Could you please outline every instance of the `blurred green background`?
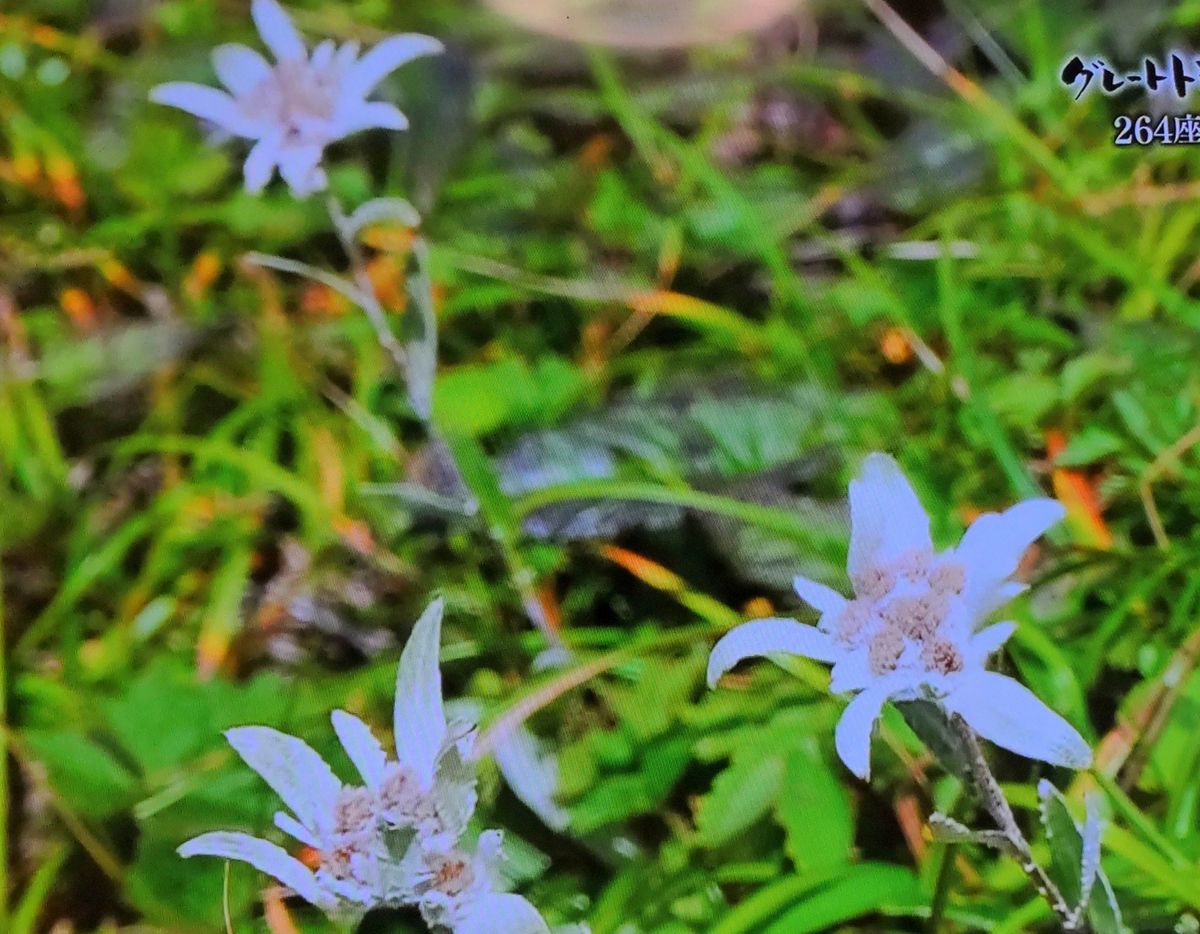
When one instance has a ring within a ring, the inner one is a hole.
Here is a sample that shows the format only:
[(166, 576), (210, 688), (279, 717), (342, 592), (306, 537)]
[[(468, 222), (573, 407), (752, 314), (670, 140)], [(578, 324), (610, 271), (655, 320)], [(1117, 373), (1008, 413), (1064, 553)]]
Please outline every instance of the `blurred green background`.
[[(220, 41), (258, 42), (240, 0), (9, 0), (0, 11), (0, 525), (7, 755), (7, 931), (223, 931), (222, 865), (173, 855), (182, 840), (215, 827), (268, 831), (274, 796), (223, 744), (220, 729), (252, 721), (284, 728), (336, 756), (327, 712), (343, 705), (387, 730), (392, 676), (408, 627), (434, 592), (447, 597), (444, 671), (449, 694), (470, 699), (493, 748), (517, 722), (545, 780), (507, 781), (484, 761), (482, 821), (506, 829), (514, 879), (552, 921), (588, 921), (595, 932), (1052, 931), (1048, 911), (1013, 863), (981, 848), (932, 842), (924, 820), (935, 809), (976, 820), (971, 799), (889, 710), (869, 786), (852, 779), (831, 752), (838, 711), (822, 665), (748, 665), (711, 693), (702, 684), (707, 649), (723, 630), (752, 614), (801, 612), (788, 583), (799, 572), (844, 588), (845, 483), (870, 449), (897, 455), (933, 513), (936, 540), (948, 545), (975, 513), (1050, 491), (1070, 518), (1028, 561), (1035, 589), (1011, 608), (1019, 630), (1002, 662), (1098, 745), (1095, 769), (1076, 777), (996, 752), (995, 760), (1020, 816), (1036, 829), (1036, 778), (1104, 796), (1106, 866), (1134, 931), (1200, 930), (1200, 458), (1200, 185), (1192, 146), (1114, 147), (1112, 118), (1162, 106), (1139, 95), (1073, 101), (1058, 72), (1070, 54), (1099, 54), (1126, 65), (1200, 42), (1200, 2), (809, 3), (765, 28), (690, 47), (630, 51), (542, 36), (483, 7), (455, 0), (291, 4), (306, 35), (365, 39), (413, 29), (442, 37), (448, 54), (404, 69), (382, 90), (411, 116), (409, 134), (362, 133), (331, 152), (333, 190), (348, 204), (385, 194), (408, 196), (425, 216), (441, 345), (434, 414), (465, 476), (426, 437), (367, 321), (330, 289), (245, 264), (247, 251), (270, 251), (340, 272), (344, 263), (320, 202), (296, 203), (277, 182), (262, 198), (240, 191), (240, 144), (209, 140), (190, 117), (147, 102), (148, 88), (165, 80), (213, 81), (207, 52)], [(318, 917), (263, 891), (267, 879), (233, 866), (227, 902), (237, 931), (326, 931)], [(370, 232), (372, 282), (402, 333), (411, 231)], [(418, 931), (415, 918), (377, 917), (363, 931)]]

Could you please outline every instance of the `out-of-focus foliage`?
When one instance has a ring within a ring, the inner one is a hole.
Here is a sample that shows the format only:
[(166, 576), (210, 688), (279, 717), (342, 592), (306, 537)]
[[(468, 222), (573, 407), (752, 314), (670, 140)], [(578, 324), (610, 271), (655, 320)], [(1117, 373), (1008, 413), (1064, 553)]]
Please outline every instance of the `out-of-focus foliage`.
[[(955, 72), (933, 77), (865, 5), (814, 3), (767, 30), (688, 50), (626, 56), (546, 38), (466, 1), (294, 3), (302, 29), (343, 39), (416, 29), (445, 39), (447, 55), (415, 64), (383, 88), (411, 117), (409, 134), (362, 134), (333, 151), (332, 189), (349, 206), (383, 195), (407, 197), (423, 214), (441, 346), (432, 415), (446, 443), (430, 444), (369, 324), (332, 290), (244, 263), (257, 250), (331, 269), (342, 260), (320, 204), (240, 191), (240, 152), (145, 96), (161, 80), (210, 80), (208, 50), (252, 35), (245, 4), (234, 0), (15, 0), (0, 9), (0, 530), (10, 767), (7, 930), (221, 931), (225, 901), (237, 931), (325, 929), (237, 866), (224, 900), (221, 865), (177, 859), (174, 846), (211, 828), (271, 833), (272, 794), (231, 758), (219, 731), (254, 722), (302, 735), (347, 776), (325, 718), (338, 705), (385, 725), (398, 647), (432, 593), (446, 596), (446, 695), (468, 699), (483, 720), (478, 745), (540, 767), (506, 780), (491, 758), (482, 763), (481, 823), (506, 828), (513, 879), (548, 918), (610, 933), (879, 931), (1052, 930), (1048, 911), (1012, 862), (978, 844), (935, 842), (925, 827), (931, 812), (978, 823), (975, 803), (889, 709), (868, 785), (853, 780), (832, 755), (831, 730), (840, 709), (821, 666), (755, 664), (704, 690), (705, 654), (719, 634), (750, 615), (802, 612), (787, 587), (795, 572), (844, 588), (845, 482), (864, 451), (892, 451), (934, 512), (935, 538), (949, 543), (973, 514), (1048, 490), (1070, 514), (1023, 571), (1037, 586), (1011, 609), (1020, 626), (1002, 662), (1096, 745), (1095, 769), (1074, 777), (996, 753), (997, 768), (1044, 864), (1085, 843), (1085, 792), (1104, 818), (1103, 867), (1133, 931), (1195, 930), (1200, 910), (1200, 368), (1199, 218), (1193, 146), (1114, 148), (1111, 118), (1149, 105), (1139, 97), (1072, 99), (1057, 77), (1069, 54), (1100, 52), (1127, 65), (1185, 42), (1200, 20), (1200, 3), (953, 2), (897, 5)], [(411, 231), (383, 224), (368, 231), (370, 273), (381, 303), (404, 334)], [(379, 917), (365, 931), (419, 930), (415, 917)], [(1036, 787), (1046, 776), (1065, 792), (1044, 804)]]

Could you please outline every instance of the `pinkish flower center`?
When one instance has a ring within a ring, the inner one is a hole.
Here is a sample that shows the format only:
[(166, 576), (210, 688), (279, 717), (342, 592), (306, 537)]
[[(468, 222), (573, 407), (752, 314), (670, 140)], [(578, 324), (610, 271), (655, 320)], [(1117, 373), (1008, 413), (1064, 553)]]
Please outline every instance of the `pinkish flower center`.
[(335, 806), (334, 832), (339, 835), (356, 834), (373, 828), (374, 820), (374, 801), (370, 790), (364, 787), (346, 787), (339, 793)]
[(389, 767), (378, 793), (382, 816), (391, 823), (400, 826), (415, 826), (436, 816), (435, 809), (428, 795), (422, 790), (416, 777), (412, 772), (397, 763), (392, 763)]
[(330, 67), (315, 69), (306, 60), (285, 60), (273, 66), (269, 75), (256, 86), (237, 100), (241, 113), (251, 120), (283, 129), (286, 141), (294, 143), (306, 142), (322, 144), (330, 141), (321, 137), (320, 130), (328, 125), (334, 114), (337, 102), (338, 74)]
[(433, 888), (451, 897), (459, 896), (468, 889), (474, 880), (474, 870), (470, 862), (463, 854), (455, 852), (442, 856), (437, 856), (432, 859), (430, 865), (431, 878), (430, 883)]
[(911, 552), (888, 564), (869, 568), (852, 577), (856, 599), (849, 601), (837, 620), (834, 629), (835, 638), (849, 648), (865, 651), (869, 670), (875, 677), (882, 677), (903, 667), (948, 675), (963, 668), (962, 650), (947, 626), (954, 600), (961, 594), (966, 582), (965, 568), (948, 558), (938, 558), (928, 551)]

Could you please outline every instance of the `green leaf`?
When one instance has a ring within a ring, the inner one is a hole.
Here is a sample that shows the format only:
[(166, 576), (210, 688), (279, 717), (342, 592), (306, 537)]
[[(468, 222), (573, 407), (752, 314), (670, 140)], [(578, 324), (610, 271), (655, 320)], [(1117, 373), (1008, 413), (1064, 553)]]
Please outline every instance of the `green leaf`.
[(903, 867), (880, 864), (865, 864), (852, 867), (846, 874), (811, 894), (764, 929), (764, 934), (806, 934), (827, 929), (865, 915), (919, 912), (926, 907), (927, 899), (913, 873)]
[(1094, 889), (1088, 905), (1087, 917), (1094, 934), (1123, 934), (1127, 929), (1124, 925), (1119, 905), (1110, 882), (1104, 872), (1099, 872), (1097, 878), (1098, 886)]
[[(225, 861), (213, 859), (184, 860), (174, 851), (179, 842), (151, 834), (139, 839), (135, 858), (127, 870), (126, 881), (128, 897), (151, 920), (173, 930), (186, 929), (180, 922), (180, 918), (207, 922), (209, 930), (225, 930), (222, 922)], [(250, 910), (259, 902), (257, 895), (263, 886), (264, 876), (240, 864), (231, 863), (229, 904), (232, 917), (242, 922), (238, 930), (248, 927)]]
[(1083, 839), (1062, 795), (1048, 780), (1042, 780), (1038, 786), (1040, 814), (1050, 848), (1051, 858), (1050, 874), (1069, 906), (1074, 907), (1079, 904), (1081, 895), (1081, 871), (1083, 851)]
[(567, 361), (554, 357), (542, 357), (533, 367), (516, 357), (506, 357), (494, 362), (462, 365), (444, 372), (434, 387), (433, 406), (437, 422), (445, 432), (477, 436), (511, 425), (524, 424), (540, 425), (554, 422), (581, 396), (584, 386), (582, 373)]
[(613, 685), (603, 689), (606, 700), (631, 733), (640, 741), (663, 734), (677, 718), (678, 714), (701, 684), (707, 653), (694, 653), (690, 658), (652, 659), (638, 665), (642, 668), (634, 685)]
[(942, 813), (936, 812), (930, 815), (928, 823), (930, 831), (934, 839), (942, 842), (979, 844), (1003, 851), (1011, 851), (1012, 844), (1002, 832), (993, 830), (974, 830)]
[(786, 835), (785, 848), (798, 873), (809, 876), (827, 872), (849, 861), (854, 842), (854, 816), (847, 792), (810, 736), (807, 742), (787, 754), (782, 790), (775, 801), (775, 814)]
[(822, 880), (797, 876), (784, 879), (763, 888), (734, 908), (712, 927), (710, 934), (804, 934), (829, 929), (855, 918), (877, 913), (898, 914), (917, 914), (927, 908), (927, 899), (913, 873), (901, 867), (879, 863), (865, 863), (851, 866), (835, 877)]
[(970, 755), (962, 740), (951, 727), (941, 709), (934, 703), (922, 700), (897, 703), (897, 707), (912, 730), (929, 748), (948, 772), (968, 780), (970, 774), (969, 760)]
[(1050, 846), (1051, 858), (1050, 874), (1068, 904), (1074, 908), (1087, 898), (1086, 915), (1093, 929), (1099, 934), (1120, 934), (1124, 929), (1120, 909), (1110, 882), (1099, 867), (1099, 819), (1096, 804), (1089, 802), (1087, 810), (1087, 823), (1082, 830), (1070, 813), (1065, 797), (1047, 780), (1042, 780), (1038, 787), (1040, 813)]
[(988, 388), (988, 401), (993, 411), (1003, 420), (1023, 428), (1034, 429), (1048, 410), (1056, 404), (1057, 384), (1050, 377), (1024, 372), (1017, 372), (997, 380)]
[(634, 816), (652, 812), (661, 807), (691, 760), (689, 739), (684, 736), (670, 736), (647, 744), (638, 750), (640, 757), (632, 760), (633, 750), (629, 749), (630, 761), (623, 764), (637, 771), (601, 777), (583, 797), (569, 808), (572, 826), (579, 832), (589, 832), (603, 826), (620, 822)]
[(624, 774), (603, 779), (582, 799), (570, 808), (571, 824), (579, 833), (587, 833), (609, 824), (617, 823), (639, 813), (653, 809), (654, 801), (647, 792), (642, 776), (635, 774)]
[(1060, 374), (1060, 392), (1064, 402), (1071, 403), (1100, 383), (1129, 369), (1128, 362), (1104, 352), (1090, 352), (1074, 357), (1065, 363)]
[(106, 701), (103, 706), (110, 728), (126, 753), (148, 774), (183, 762), (203, 749), (219, 745), (220, 735), (214, 727), (203, 693), (180, 672), (174, 672), (161, 665), (156, 665), (133, 681), (123, 696)]
[(129, 806), (137, 793), (137, 784), (133, 775), (103, 747), (81, 735), (65, 731), (39, 731), (27, 732), (24, 737), (36, 757), (47, 768), (53, 788), (66, 799), (72, 809), (94, 818), (108, 817)]
[(1071, 467), (1089, 465), (1121, 451), (1125, 445), (1124, 439), (1118, 435), (1098, 426), (1088, 426), (1070, 438), (1069, 442), (1055, 460), (1056, 465), (1063, 467)]
[(711, 792), (702, 799), (696, 817), (699, 840), (706, 846), (717, 847), (726, 843), (761, 819), (768, 811), (783, 787), (785, 762), (782, 755), (745, 757), (737, 760), (714, 780)]

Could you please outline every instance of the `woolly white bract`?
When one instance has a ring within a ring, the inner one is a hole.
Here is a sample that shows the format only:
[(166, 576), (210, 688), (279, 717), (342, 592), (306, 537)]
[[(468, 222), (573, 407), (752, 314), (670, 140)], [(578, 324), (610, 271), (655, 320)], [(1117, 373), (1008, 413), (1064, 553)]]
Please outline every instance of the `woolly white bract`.
[(406, 116), (391, 103), (366, 100), (377, 84), (398, 67), (415, 58), (440, 52), (443, 46), (434, 38), (418, 34), (399, 34), (383, 40), (360, 57), (358, 42), (347, 42), (339, 47), (329, 39), (317, 45), (310, 54), (286, 12), (275, 0), (253, 0), (252, 16), (264, 43), (277, 59), (274, 65), (250, 47), (234, 43), (217, 47), (212, 56), (216, 73), (227, 92), (193, 82), (170, 82), (153, 88), (151, 100), (183, 110), (212, 123), (228, 133), (256, 141), (244, 164), (245, 187), (254, 193), (265, 188), (276, 168), (297, 198), (326, 188), (327, 178), (321, 162), (326, 146), (342, 138), (369, 128), (401, 130), (409, 125)]
[(879, 453), (867, 456), (857, 479), (850, 483), (851, 537), (847, 569), (855, 596), (850, 600), (824, 585), (799, 576), (794, 582), (797, 594), (821, 614), (816, 627), (783, 618), (756, 619), (731, 630), (714, 646), (707, 671), (710, 686), (742, 659), (780, 652), (832, 663), (831, 691), (856, 692), (839, 722), (835, 736), (838, 755), (857, 776), (868, 778), (872, 730), (887, 700), (933, 700), (949, 714), (958, 714), (981, 736), (1021, 755), (1079, 769), (1090, 764), (1091, 750), (1076, 730), (1016, 680), (984, 669), (985, 661), (1011, 636), (1016, 624), (1004, 622), (977, 629), (987, 616), (1025, 589), (1011, 579), (1026, 548), (1065, 514), (1061, 506), (1051, 499), (1034, 499), (975, 519), (957, 547), (936, 554), (930, 537), (929, 518), (894, 459)]
[(345, 785), (315, 751), (299, 739), (266, 727), (248, 726), (227, 731), (226, 737), (245, 762), (261, 775), (291, 811), (276, 814), (275, 825), (315, 851), (319, 862), (315, 871), (274, 843), (239, 832), (208, 832), (179, 847), (181, 856), (207, 855), (246, 862), (279, 880), (301, 897), (338, 919), (354, 920), (373, 908), (417, 905), (429, 925), (461, 934), (547, 934), (549, 929), (534, 907), (519, 896), (498, 891), (501, 836), (496, 830), (482, 833), (472, 853), (463, 848), (462, 839), (476, 804), (475, 777), (469, 763), (469, 738), (456, 739), (445, 715), (438, 658), (443, 607), (440, 599), (430, 606), (415, 625), (399, 664), (394, 712), (396, 759), (391, 761), (364, 721), (344, 711), (335, 711), (331, 719), (339, 739), (361, 777), (362, 785)]

